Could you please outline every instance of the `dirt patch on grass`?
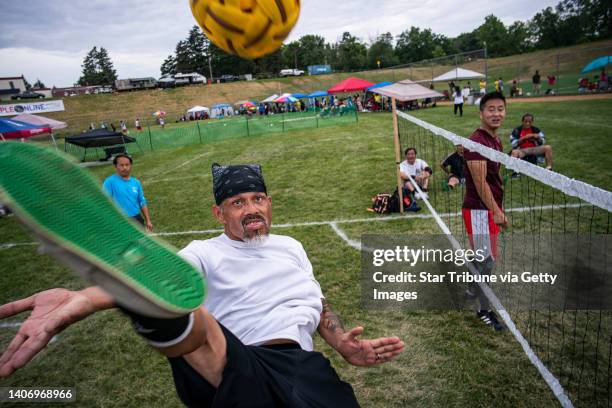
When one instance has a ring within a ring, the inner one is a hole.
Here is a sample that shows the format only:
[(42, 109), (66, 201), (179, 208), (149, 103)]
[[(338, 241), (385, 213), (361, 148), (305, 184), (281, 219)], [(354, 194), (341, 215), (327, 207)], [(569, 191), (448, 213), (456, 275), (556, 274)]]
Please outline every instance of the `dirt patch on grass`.
[[(580, 101), (612, 99), (612, 93), (600, 93), (598, 94), (572, 95), (554, 95), (546, 96), (530, 97), (508, 98), (506, 99), (509, 104), (518, 103), (530, 103), (553, 102)], [(454, 104), (450, 101), (443, 101), (438, 103), (438, 105), (448, 106), (452, 106)]]
[(546, 102), (553, 102), (576, 101), (595, 100), (608, 99), (612, 99), (612, 93), (603, 93), (599, 94), (573, 95), (549, 96), (532, 97), (507, 99), (509, 103), (523, 103)]

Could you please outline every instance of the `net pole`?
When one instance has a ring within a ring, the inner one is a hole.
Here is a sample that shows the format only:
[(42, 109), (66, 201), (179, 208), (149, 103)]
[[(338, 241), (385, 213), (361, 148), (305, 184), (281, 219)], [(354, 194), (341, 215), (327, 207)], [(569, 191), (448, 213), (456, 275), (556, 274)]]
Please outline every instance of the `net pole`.
[(399, 138), (399, 133), (396, 102), (395, 96), (391, 98), (392, 104), (393, 127), (394, 133), (394, 145), (395, 149), (396, 169), (397, 185), (400, 204), (400, 213), (404, 213), (403, 202), (403, 194), (402, 181), (400, 173), (400, 164), (401, 158)]

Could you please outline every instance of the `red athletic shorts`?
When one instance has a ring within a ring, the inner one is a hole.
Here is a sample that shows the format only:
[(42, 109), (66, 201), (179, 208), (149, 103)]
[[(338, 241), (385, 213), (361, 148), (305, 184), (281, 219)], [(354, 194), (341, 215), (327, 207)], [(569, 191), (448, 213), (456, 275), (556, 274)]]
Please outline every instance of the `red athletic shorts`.
[(473, 250), (480, 250), (484, 252), (485, 258), (490, 255), (494, 260), (497, 256), (497, 239), (500, 232), (500, 227), (494, 221), (493, 212), (488, 210), (462, 208), (462, 213), (466, 230)]

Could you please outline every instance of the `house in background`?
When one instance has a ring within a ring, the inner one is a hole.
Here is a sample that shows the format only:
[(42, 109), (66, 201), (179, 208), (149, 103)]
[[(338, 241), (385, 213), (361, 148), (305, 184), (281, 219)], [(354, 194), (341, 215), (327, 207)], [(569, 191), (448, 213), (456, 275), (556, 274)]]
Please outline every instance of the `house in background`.
[(93, 94), (104, 93), (112, 93), (112, 88), (109, 86), (75, 86), (71, 87), (63, 87), (61, 88), (55, 87), (51, 90), (53, 97), (59, 98), (71, 96), (76, 96)]
[(25, 79), (23, 75), (18, 77), (0, 77), (0, 100), (5, 101), (10, 101), (12, 96), (17, 95), (21, 93), (26, 92), (26, 88)]
[(118, 91), (126, 91), (148, 89), (157, 88), (157, 80), (152, 77), (145, 77), (143, 78), (137, 78), (119, 79), (115, 81), (115, 89)]

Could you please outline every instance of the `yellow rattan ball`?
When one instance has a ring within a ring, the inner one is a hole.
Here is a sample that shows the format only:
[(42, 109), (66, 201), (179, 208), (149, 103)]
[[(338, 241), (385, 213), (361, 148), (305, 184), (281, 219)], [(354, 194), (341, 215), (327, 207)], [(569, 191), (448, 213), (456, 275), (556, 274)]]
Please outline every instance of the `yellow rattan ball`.
[(277, 50), (293, 28), (299, 16), (300, 0), (190, 0), (191, 10), (196, 20), (206, 35), (213, 43), (227, 52), (245, 58), (253, 59), (261, 57)]

